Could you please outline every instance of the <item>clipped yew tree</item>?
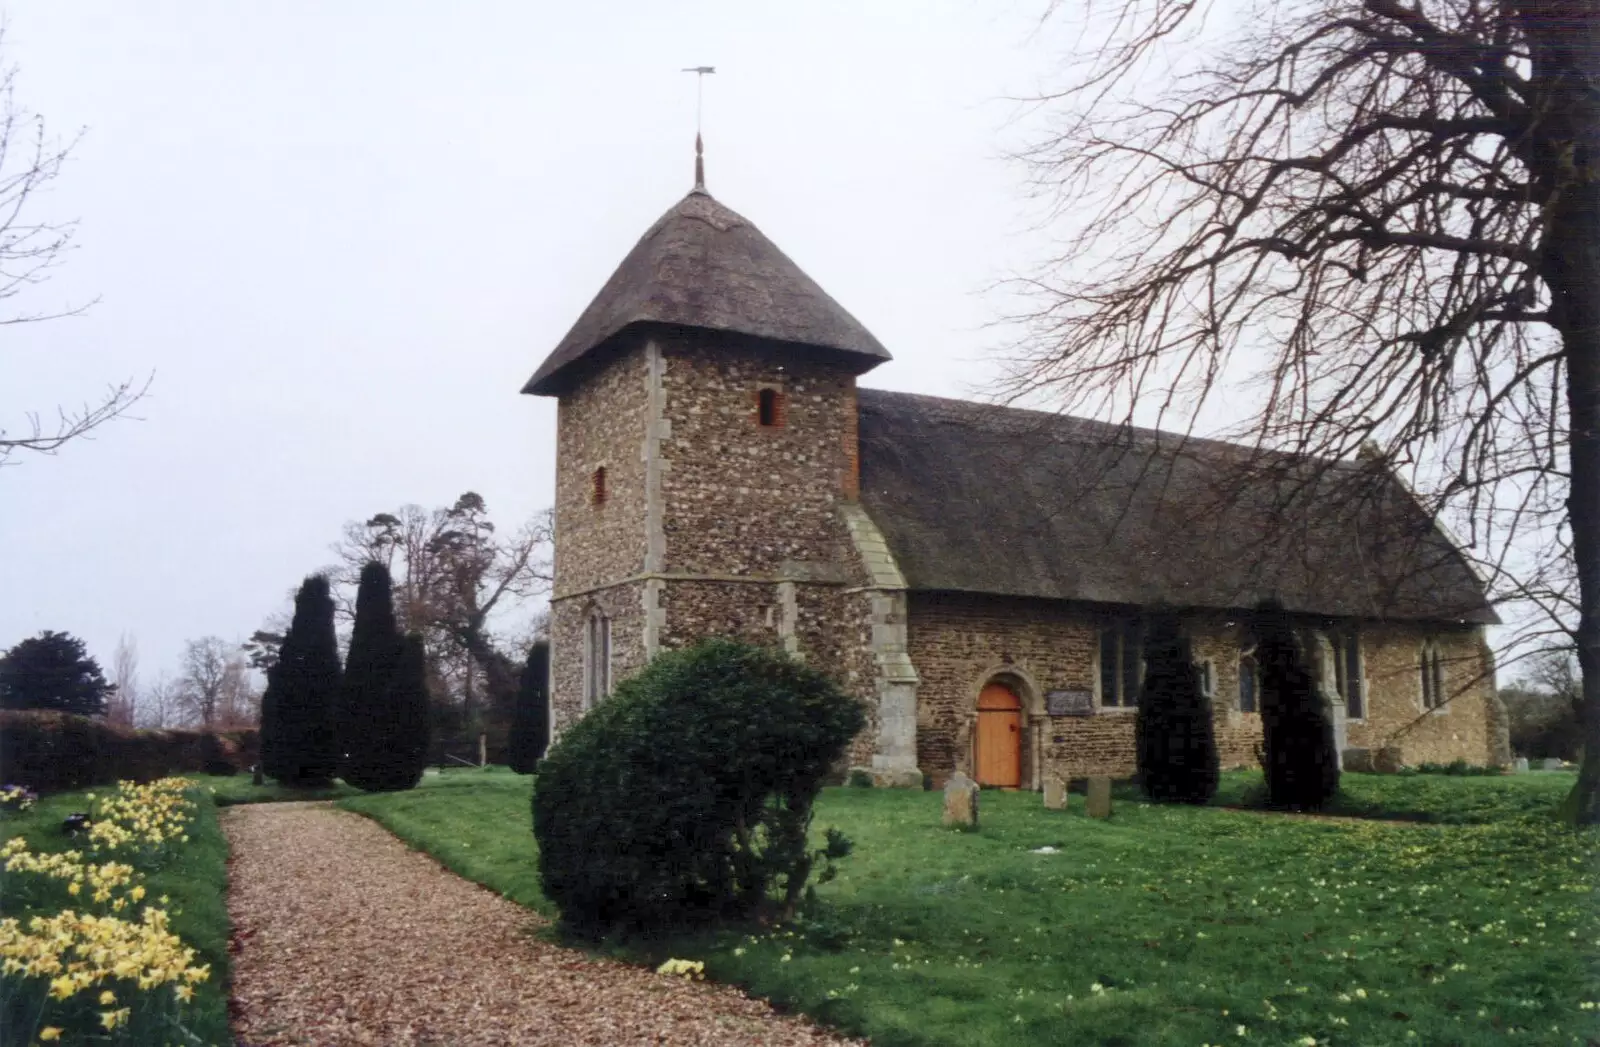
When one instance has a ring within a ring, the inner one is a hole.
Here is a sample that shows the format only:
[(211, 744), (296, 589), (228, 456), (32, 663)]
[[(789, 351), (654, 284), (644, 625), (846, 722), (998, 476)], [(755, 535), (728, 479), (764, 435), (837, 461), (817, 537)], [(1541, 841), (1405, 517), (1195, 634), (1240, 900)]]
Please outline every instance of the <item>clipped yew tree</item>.
[(396, 789), (395, 782), (404, 778), (395, 774), (393, 764), (405, 762), (399, 752), (396, 696), (397, 674), (403, 643), (395, 623), (391, 575), (386, 565), (369, 561), (360, 572), (354, 623), (344, 671), (337, 719), (342, 776), (347, 783), (367, 791)]
[(375, 732), (381, 740), (374, 750), (381, 755), (374, 763), (367, 784), (359, 787), (382, 791), (394, 791), (412, 788), (420, 782), (426, 766), (431, 744), (433, 711), (429, 693), (424, 641), (418, 633), (410, 633), (399, 639), (399, 655), (389, 689), (387, 709)]
[(1157, 614), (1147, 631), (1144, 652), (1145, 667), (1136, 720), (1136, 758), (1143, 791), (1157, 802), (1204, 804), (1212, 798), (1219, 785), (1219, 763), (1210, 703), (1202, 691), (1199, 672), (1193, 660), (1191, 645), (1175, 615)]
[(520, 680), (509, 738), (509, 764), (514, 773), (531, 774), (544, 754), (548, 736), (549, 713), (548, 692), (549, 644), (547, 640), (539, 640), (531, 647)]
[(634, 933), (674, 926), (788, 918), (805, 897), (813, 870), (830, 879), (833, 860), (849, 853), (849, 841), (830, 828), (825, 848), (812, 849), (807, 842), (814, 801), (826, 777), (865, 723), (861, 707), (828, 677), (781, 652), (725, 639), (708, 639), (686, 649), (664, 652), (566, 731), (544, 759), (533, 795), (533, 821), (544, 893), (558, 906), (564, 926), (585, 934)]
[(1267, 601), (1258, 608), (1253, 625), (1260, 684), (1260, 711), (1263, 727), (1263, 764), (1269, 801), (1275, 807), (1314, 809), (1322, 806), (1337, 792), (1340, 772), (1333, 726), (1308, 660), (1296, 636), (1291, 619), (1279, 602)]
[(269, 672), (267, 692), (263, 699), (262, 752), (264, 773), (292, 786), (322, 785), (332, 780), (338, 769), (335, 713), (340, 691), (341, 670), (334, 624), (334, 607), (327, 578), (321, 575), (307, 577), (296, 595), (294, 615), (279, 652), (278, 660)]

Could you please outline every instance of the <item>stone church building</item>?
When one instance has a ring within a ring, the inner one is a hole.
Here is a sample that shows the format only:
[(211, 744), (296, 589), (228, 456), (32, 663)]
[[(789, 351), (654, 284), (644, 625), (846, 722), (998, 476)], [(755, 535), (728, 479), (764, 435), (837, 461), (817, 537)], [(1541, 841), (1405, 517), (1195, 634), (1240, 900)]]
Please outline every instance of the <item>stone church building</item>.
[(1158, 606), (1183, 614), (1212, 701), (1223, 766), (1252, 765), (1262, 732), (1246, 610), (1273, 595), (1295, 615), (1324, 682), (1348, 768), (1381, 749), (1385, 760), (1502, 762), (1503, 730), (1483, 626), (1497, 621), (1471, 566), (1380, 460), (1316, 464), (1221, 443), (1040, 412), (862, 388), (857, 379), (891, 358), (884, 346), (750, 223), (697, 186), (648, 230), (522, 390), (559, 399), (554, 584), (551, 609), (553, 731), (558, 734), (659, 651), (718, 634), (781, 647), (829, 673), (866, 705), (869, 723), (850, 754), (883, 784), (939, 783), (959, 768), (989, 785), (1038, 789), (1046, 778), (1131, 774), (1142, 621)]

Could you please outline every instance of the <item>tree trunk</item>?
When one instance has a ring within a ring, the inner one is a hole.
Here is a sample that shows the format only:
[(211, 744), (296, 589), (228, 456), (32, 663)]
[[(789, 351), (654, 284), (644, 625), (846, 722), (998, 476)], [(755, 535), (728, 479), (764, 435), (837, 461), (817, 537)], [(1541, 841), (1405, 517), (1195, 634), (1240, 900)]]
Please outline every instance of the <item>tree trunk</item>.
[(1550, 291), (1552, 321), (1562, 337), (1565, 358), (1570, 435), (1569, 523), (1572, 531), (1579, 615), (1575, 636), (1580, 670), (1580, 727), (1584, 757), (1576, 785), (1561, 807), (1564, 817), (1579, 824), (1600, 824), (1600, 0), (1524, 0), (1517, 10), (1530, 43), (1533, 80), (1539, 87), (1541, 146), (1537, 174), (1550, 202), (1544, 217), (1542, 275)]

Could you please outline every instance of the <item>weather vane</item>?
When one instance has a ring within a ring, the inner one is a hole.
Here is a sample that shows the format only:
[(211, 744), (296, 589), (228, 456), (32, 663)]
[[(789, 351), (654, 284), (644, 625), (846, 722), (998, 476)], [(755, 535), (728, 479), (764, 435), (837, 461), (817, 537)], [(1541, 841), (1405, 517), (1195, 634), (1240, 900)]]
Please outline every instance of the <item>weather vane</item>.
[(701, 125), (703, 106), (703, 83), (705, 74), (713, 74), (717, 71), (711, 66), (684, 67), (683, 72), (695, 73), (697, 77), (696, 137), (695, 142), (696, 158), (695, 167), (695, 188), (703, 191), (705, 187), (704, 180), (703, 147), (701, 135)]

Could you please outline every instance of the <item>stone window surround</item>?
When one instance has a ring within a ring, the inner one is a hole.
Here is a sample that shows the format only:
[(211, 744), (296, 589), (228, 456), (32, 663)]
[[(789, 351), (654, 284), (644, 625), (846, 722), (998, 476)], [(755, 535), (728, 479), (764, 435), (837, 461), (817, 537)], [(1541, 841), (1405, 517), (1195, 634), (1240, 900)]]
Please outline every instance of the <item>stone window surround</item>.
[(610, 619), (597, 604), (591, 604), (586, 610), (584, 617), (583, 684), (582, 691), (584, 713), (590, 711), (609, 695), (611, 690), (613, 649)]
[[(1424, 639), (1419, 646), (1417, 664), (1418, 704), (1426, 715), (1447, 715), (1449, 706), (1444, 677), (1443, 659), (1437, 639), (1431, 636)], [(1429, 706), (1428, 679), (1433, 680), (1434, 704)]]
[(1352, 623), (1331, 624), (1323, 630), (1330, 643), (1336, 663), (1335, 680), (1342, 678), (1348, 665), (1344, 643), (1353, 644), (1355, 654), (1361, 699), (1361, 716), (1348, 716), (1348, 693), (1339, 694), (1346, 704), (1346, 717), (1348, 722), (1365, 724), (1370, 704), (1370, 681), (1366, 670), (1367, 666), (1365, 647), (1361, 641), (1361, 631)]
[[(1253, 644), (1248, 646), (1242, 646), (1238, 653), (1236, 671), (1237, 682), (1233, 699), (1228, 706), (1228, 711), (1234, 715), (1260, 715), (1260, 696), (1261, 692), (1259, 666), (1255, 659), (1255, 648)], [(1252, 682), (1252, 703), (1254, 707), (1248, 710), (1242, 708), (1242, 682), (1247, 676)]]
[[(1135, 613), (1104, 618), (1096, 625), (1096, 640), (1093, 650), (1092, 678), (1094, 691), (1096, 714), (1124, 715), (1135, 714), (1138, 708), (1137, 701), (1123, 705), (1104, 705), (1102, 690), (1101, 654), (1103, 647), (1102, 633), (1108, 628), (1122, 629), (1130, 622), (1137, 624), (1142, 636), (1145, 623), (1143, 614)], [(1142, 686), (1144, 671), (1142, 651), (1139, 660), (1139, 680)]]

